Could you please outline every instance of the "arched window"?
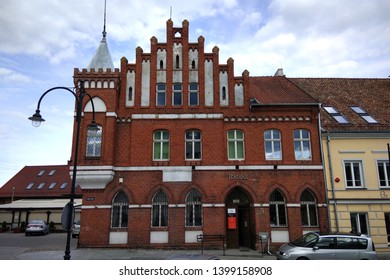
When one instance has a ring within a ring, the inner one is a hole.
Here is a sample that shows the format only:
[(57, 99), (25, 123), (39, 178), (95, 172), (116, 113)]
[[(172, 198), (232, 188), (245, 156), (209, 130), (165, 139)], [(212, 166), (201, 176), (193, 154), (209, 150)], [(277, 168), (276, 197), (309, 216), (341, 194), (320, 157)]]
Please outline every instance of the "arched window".
[(89, 157), (100, 157), (101, 155), (102, 134), (102, 127), (98, 125), (99, 131), (98, 129), (97, 131), (95, 127), (88, 126), (87, 129), (87, 135), (86, 156)]
[(114, 198), (112, 203), (111, 222), (111, 228), (127, 228), (128, 226), (128, 199), (126, 195), (123, 191), (121, 191), (117, 193), (117, 194)]
[(267, 130), (264, 132), (265, 150), (265, 154), (266, 160), (281, 160), (282, 158), (281, 139), (281, 135), (280, 131), (276, 130), (272, 129), (274, 130)]
[(195, 190), (191, 190), (187, 196), (186, 201), (186, 227), (202, 226), (202, 209), (201, 196), (199, 192)]
[(305, 190), (301, 195), (300, 199), (301, 211), (301, 216), (302, 226), (310, 227), (317, 226), (318, 226), (317, 211), (316, 201), (314, 196), (311, 191), (307, 190)]
[(224, 102), (227, 98), (226, 88), (224, 85), (222, 88), (222, 99)]
[(168, 199), (165, 193), (161, 190), (160, 190), (154, 195), (152, 203), (152, 226), (155, 227), (164, 227), (168, 226)]
[(194, 69), (196, 68), (196, 65), (195, 60), (192, 60), (191, 64), (191, 68)]
[(179, 55), (176, 55), (176, 69), (180, 69), (180, 59)]
[(164, 68), (164, 64), (163, 60), (160, 60), (160, 70), (163, 70)]
[(282, 193), (278, 190), (274, 190), (271, 194), (269, 199), (269, 203), (270, 221), (271, 227), (282, 227), (287, 226), (287, 222), (286, 209), (285, 199)]
[(302, 129), (296, 129), (298, 130), (294, 130), (294, 146), (295, 156), (296, 160), (311, 160), (312, 158), (311, 152), (310, 137), (310, 133), (308, 130)]
[(129, 87), (129, 91), (128, 100), (131, 101), (133, 100), (133, 88), (131, 87)]
[(200, 160), (201, 158), (201, 147), (202, 135), (200, 131), (196, 130), (190, 130), (185, 132), (185, 138), (186, 159), (187, 160)]

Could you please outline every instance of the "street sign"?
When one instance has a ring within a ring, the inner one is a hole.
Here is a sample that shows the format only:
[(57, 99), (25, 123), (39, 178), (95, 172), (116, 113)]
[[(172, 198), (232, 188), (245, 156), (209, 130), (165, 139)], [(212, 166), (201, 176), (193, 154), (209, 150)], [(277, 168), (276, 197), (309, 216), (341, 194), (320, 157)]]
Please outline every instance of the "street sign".
[[(63, 209), (62, 213), (61, 220), (62, 227), (64, 231), (70, 231), (74, 221), (74, 206), (69, 202), (68, 202)], [(71, 222), (69, 226), (69, 217), (71, 214)]]

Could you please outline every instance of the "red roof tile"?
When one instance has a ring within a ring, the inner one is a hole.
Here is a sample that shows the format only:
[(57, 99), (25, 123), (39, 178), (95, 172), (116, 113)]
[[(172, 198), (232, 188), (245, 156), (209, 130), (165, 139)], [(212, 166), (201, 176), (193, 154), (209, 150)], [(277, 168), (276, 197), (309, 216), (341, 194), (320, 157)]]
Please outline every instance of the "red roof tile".
[[(340, 124), (329, 114), (323, 109), (321, 109), (321, 124), (324, 129), (331, 131), (386, 131), (390, 130), (390, 79), (375, 79), (337, 78), (290, 78), (291, 81), (301, 88), (308, 94), (324, 106), (332, 106), (348, 120), (348, 124)], [(377, 124), (371, 124), (367, 122), (358, 114), (351, 109), (353, 105), (358, 106), (377, 121)]]
[[(0, 189), (0, 198), (9, 198), (14, 197), (14, 199), (27, 198), (50, 197), (55, 198), (70, 196), (72, 182), (69, 173), (69, 166), (65, 165), (51, 165), (47, 166), (26, 166), (23, 168)], [(78, 186), (76, 189), (76, 194), (80, 197), (82, 192)], [(63, 184), (67, 185), (62, 189)]]
[(251, 96), (255, 98), (261, 104), (267, 105), (268, 104), (313, 104), (317, 103), (316, 101), (293, 83), (286, 78), (282, 76), (275, 76), (271, 77), (249, 77), (249, 88)]

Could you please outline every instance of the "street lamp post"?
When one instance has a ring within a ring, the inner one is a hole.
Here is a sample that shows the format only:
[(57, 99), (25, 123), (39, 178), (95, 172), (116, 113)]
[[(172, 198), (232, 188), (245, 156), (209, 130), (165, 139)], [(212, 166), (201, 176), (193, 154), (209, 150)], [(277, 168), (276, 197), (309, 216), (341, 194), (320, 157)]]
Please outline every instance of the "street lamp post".
[(95, 111), (94, 104), (92, 98), (85, 90), (83, 81), (80, 81), (78, 87), (71, 88), (67, 87), (54, 87), (50, 89), (43, 93), (38, 102), (36, 111), (32, 116), (27, 119), (31, 120), (34, 127), (38, 127), (41, 123), (45, 121), (42, 117), (40, 113), (40, 105), (43, 98), (50, 92), (54, 90), (60, 89), (65, 90), (73, 94), (76, 100), (76, 138), (73, 159), (74, 162), (73, 171), (72, 183), (69, 203), (71, 211), (67, 217), (67, 225), (66, 229), (67, 233), (67, 238), (65, 251), (64, 260), (71, 260), (70, 251), (71, 229), (73, 222), (74, 200), (76, 184), (77, 167), (79, 148), (80, 129), (82, 113), (82, 108), (84, 97), (88, 96), (91, 102), (92, 106), (92, 124), (88, 127), (97, 132), (99, 129), (95, 122)]

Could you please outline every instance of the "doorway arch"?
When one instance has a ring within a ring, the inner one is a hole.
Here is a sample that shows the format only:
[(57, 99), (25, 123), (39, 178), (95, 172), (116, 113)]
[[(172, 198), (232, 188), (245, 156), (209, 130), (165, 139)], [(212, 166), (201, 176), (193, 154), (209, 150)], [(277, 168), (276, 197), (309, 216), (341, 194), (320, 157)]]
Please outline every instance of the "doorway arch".
[(254, 215), (253, 200), (250, 194), (241, 187), (237, 186), (230, 191), (227, 195), (225, 200), (226, 212), (226, 227), (227, 247), (230, 248), (241, 248), (239, 247), (254, 248), (255, 246), (255, 234)]

